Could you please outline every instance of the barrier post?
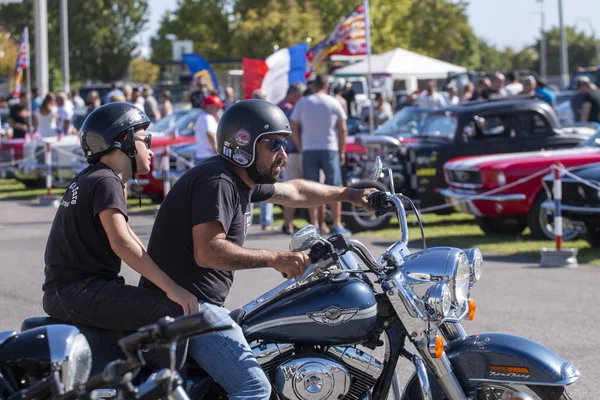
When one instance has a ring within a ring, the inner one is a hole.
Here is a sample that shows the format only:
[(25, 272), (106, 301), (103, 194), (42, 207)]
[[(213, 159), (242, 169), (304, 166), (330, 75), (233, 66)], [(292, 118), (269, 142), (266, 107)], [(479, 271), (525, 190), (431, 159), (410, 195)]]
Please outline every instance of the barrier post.
[(163, 153), (162, 161), (163, 179), (163, 186), (164, 196), (166, 196), (170, 190), (171, 186), (170, 181), (170, 167), (169, 150), (169, 146), (165, 146)]
[(553, 180), (553, 188), (554, 222), (555, 248), (542, 248), (540, 266), (543, 267), (567, 267), (574, 268), (578, 266), (576, 255), (579, 249), (573, 248), (563, 248), (562, 243), (563, 228), (562, 213), (562, 183), (561, 174), (564, 167), (561, 163), (552, 164)]
[(51, 151), (51, 147), (49, 142), (46, 142), (45, 145), (45, 158), (44, 156), (46, 167), (46, 194), (49, 198), (51, 196), (52, 182), (52, 168)]
[(554, 179), (553, 186), (553, 193), (555, 209), (554, 222), (554, 230), (556, 246), (557, 251), (562, 251), (562, 236), (563, 232), (562, 215), (562, 209), (561, 205), (562, 199), (562, 187), (560, 165), (555, 163), (552, 168), (553, 168)]

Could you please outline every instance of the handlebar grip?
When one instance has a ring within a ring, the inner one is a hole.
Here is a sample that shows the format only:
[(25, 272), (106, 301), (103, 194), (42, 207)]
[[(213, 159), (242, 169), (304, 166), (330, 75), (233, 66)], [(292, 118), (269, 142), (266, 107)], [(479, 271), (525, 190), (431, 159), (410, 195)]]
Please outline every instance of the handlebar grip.
[(377, 191), (368, 196), (368, 201), (369, 207), (375, 211), (379, 215), (384, 214), (395, 209), (394, 204), (389, 201), (386, 193), (381, 191)]
[(200, 312), (175, 319), (165, 318), (161, 319), (157, 324), (161, 333), (162, 338), (169, 341), (188, 338), (206, 333), (232, 329), (233, 325), (229, 322), (225, 321), (210, 309), (206, 308), (202, 309), (202, 305)]

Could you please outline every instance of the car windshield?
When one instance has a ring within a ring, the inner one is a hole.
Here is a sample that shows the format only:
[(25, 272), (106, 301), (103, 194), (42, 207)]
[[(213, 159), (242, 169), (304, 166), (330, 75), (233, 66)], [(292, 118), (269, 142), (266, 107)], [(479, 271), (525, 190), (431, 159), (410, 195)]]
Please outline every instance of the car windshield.
[(157, 122), (152, 124), (148, 129), (155, 132), (165, 132), (175, 125), (178, 119), (190, 111), (191, 110), (175, 110), (173, 113)]
[(458, 123), (457, 117), (452, 112), (445, 112), (447, 113), (429, 115), (426, 119), (420, 133), (421, 136), (430, 137), (438, 137), (453, 140)]
[(588, 147), (600, 148), (600, 127), (598, 127), (595, 134), (581, 143), (581, 146)]
[(433, 110), (415, 107), (405, 107), (397, 113), (389, 120), (380, 126), (374, 133), (378, 135), (407, 136), (413, 136), (419, 133), (427, 117)]
[(197, 119), (200, 114), (204, 110), (200, 109), (193, 109), (188, 111), (185, 115), (178, 119), (175, 124), (168, 133), (174, 132), (172, 131), (177, 130), (180, 135), (193, 135), (193, 129), (195, 125)]

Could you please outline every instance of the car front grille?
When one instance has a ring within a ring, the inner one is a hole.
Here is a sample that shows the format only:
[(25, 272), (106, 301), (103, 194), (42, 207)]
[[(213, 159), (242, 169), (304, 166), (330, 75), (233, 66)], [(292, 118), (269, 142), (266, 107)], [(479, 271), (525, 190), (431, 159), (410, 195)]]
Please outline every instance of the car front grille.
[(451, 184), (460, 187), (465, 187), (472, 188), (481, 187), (482, 183), (480, 170), (447, 170), (448, 178)]

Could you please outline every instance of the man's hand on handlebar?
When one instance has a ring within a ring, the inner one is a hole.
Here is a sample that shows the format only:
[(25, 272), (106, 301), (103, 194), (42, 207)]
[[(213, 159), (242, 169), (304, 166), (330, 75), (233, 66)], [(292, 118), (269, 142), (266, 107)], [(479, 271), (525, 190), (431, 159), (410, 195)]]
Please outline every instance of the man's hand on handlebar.
[(369, 196), (373, 193), (378, 191), (374, 188), (368, 188), (366, 189), (352, 189), (351, 203), (356, 206), (364, 209), (368, 211), (374, 211), (369, 203)]
[(303, 252), (278, 251), (274, 261), (272, 267), (282, 274), (286, 279), (290, 279), (299, 276), (311, 265), (311, 261), (307, 254)]

